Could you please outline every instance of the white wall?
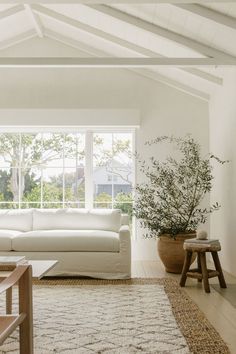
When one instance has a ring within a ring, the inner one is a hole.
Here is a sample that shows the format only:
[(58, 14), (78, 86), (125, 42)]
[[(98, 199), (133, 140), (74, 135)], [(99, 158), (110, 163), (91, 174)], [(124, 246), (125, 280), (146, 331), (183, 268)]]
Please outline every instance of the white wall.
[(224, 86), (212, 98), (209, 105), (210, 119), (210, 151), (221, 158), (226, 160), (230, 160), (230, 164), (222, 166), (215, 163), (214, 174), (215, 178), (214, 187), (210, 197), (212, 202), (218, 201), (221, 205), (220, 211), (214, 213), (211, 217), (211, 237), (220, 239), (222, 245), (221, 258), (222, 268), (236, 276), (236, 263), (235, 259), (236, 245), (236, 237), (235, 233), (236, 227), (236, 142), (236, 68), (231, 68), (225, 71), (224, 80)]
[(140, 127), (140, 111), (137, 109), (49, 109), (0, 109), (0, 129), (10, 129), (12, 125), (13, 127), (20, 126), (32, 127), (33, 130), (36, 125), (40, 129), (57, 125), (58, 129), (64, 128), (63, 129), (81, 126), (89, 128), (98, 126), (101, 127), (115, 126), (120, 127)]
[[(140, 127), (137, 131), (137, 139), (136, 143), (138, 150), (146, 160), (151, 155), (158, 155), (157, 147), (148, 148), (143, 144), (148, 140), (163, 134), (172, 134), (180, 137), (190, 132), (202, 145), (204, 150), (208, 151), (209, 132), (208, 127), (208, 103), (164, 85), (139, 76), (126, 70), (114, 69), (29, 69), (0, 70), (0, 109), (17, 109), (14, 114), (14, 120), (10, 113), (6, 118), (6, 111), (0, 111), (0, 124), (25, 124), (24, 111), (19, 109), (44, 109), (43, 116), (40, 117), (39, 111), (33, 112), (27, 124), (31, 123), (41, 125), (46, 122), (50, 125), (63, 125), (62, 116), (51, 109), (68, 109), (68, 123), (75, 125), (84, 124), (80, 115), (70, 115), (71, 109), (89, 109), (97, 110), (99, 119), (98, 125), (102, 122), (100, 109), (124, 110), (131, 109), (140, 111)], [(139, 230), (139, 242), (134, 243), (135, 257), (145, 259), (156, 259), (156, 243), (148, 240), (143, 241), (141, 232)], [(139, 171), (137, 171), (137, 181), (141, 178)], [(121, 123), (117, 115), (117, 126)], [(110, 121), (114, 124), (112, 117)]]
[[(146, 97), (146, 101), (141, 114), (141, 126), (137, 133), (137, 144), (138, 150), (146, 161), (151, 156), (166, 156), (166, 148), (168, 148), (165, 144), (160, 145), (144, 146), (145, 142), (154, 138), (160, 135), (166, 135), (183, 136), (190, 133), (194, 137), (201, 143), (204, 152), (208, 152), (209, 147), (208, 104), (204, 102), (170, 88), (166, 88), (165, 86), (159, 86), (152, 90), (151, 94)], [(156, 259), (156, 243), (149, 240), (141, 240), (136, 249), (136, 257), (146, 259)], [(137, 181), (142, 180), (142, 177), (137, 170)], [(139, 237), (141, 238), (142, 233), (139, 229)]]

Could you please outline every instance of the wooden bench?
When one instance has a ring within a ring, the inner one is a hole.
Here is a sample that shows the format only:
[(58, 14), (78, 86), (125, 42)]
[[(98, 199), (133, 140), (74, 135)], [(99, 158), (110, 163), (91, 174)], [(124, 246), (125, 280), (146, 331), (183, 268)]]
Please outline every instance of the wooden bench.
[[(203, 280), (205, 292), (210, 293), (209, 278), (218, 277), (221, 288), (227, 288), (226, 284), (218, 255), (218, 251), (220, 251), (221, 247), (219, 242), (215, 244), (211, 245), (204, 245), (200, 242), (195, 244), (189, 244), (185, 241), (184, 248), (186, 253), (185, 256), (185, 260), (183, 268), (180, 282), (180, 286), (184, 288), (186, 281), (187, 277), (194, 278), (198, 280), (199, 283)], [(214, 261), (215, 269), (208, 269), (206, 261), (206, 252), (210, 252)], [(197, 254), (197, 268), (193, 269), (190, 269), (192, 255), (195, 251)]]

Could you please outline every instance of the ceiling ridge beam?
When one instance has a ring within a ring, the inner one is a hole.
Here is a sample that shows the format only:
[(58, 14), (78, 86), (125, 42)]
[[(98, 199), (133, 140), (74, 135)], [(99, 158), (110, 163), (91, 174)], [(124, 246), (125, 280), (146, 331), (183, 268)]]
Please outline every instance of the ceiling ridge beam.
[(13, 37), (0, 42), (0, 50), (2, 50), (11, 47), (27, 40), (32, 38), (36, 37), (36, 35), (35, 30), (31, 30), (24, 32), (18, 35), (14, 36)]
[(14, 6), (0, 12), (0, 20), (1, 20), (8, 17), (16, 14), (24, 10), (24, 6), (20, 4), (19, 4), (15, 6)]
[[(188, 4), (193, 2), (193, 0), (102, 0), (103, 5), (104, 4), (118, 4), (116, 3), (123, 4), (173, 4), (184, 3)], [(75, 4), (101, 4), (101, 0), (70, 0), (66, 3)], [(231, 1), (229, 0), (197, 0), (193, 3), (203, 3), (201, 4), (207, 3), (211, 4), (212, 3), (228, 3)], [(11, 0), (11, 3), (24, 4), (38, 4), (38, 0)], [(40, 3), (43, 4), (65, 4), (65, 0), (41, 0)]]
[(132, 58), (128, 57), (121, 57), (117, 58), (113, 57), (86, 58), (62, 57), (2, 57), (0, 60), (0, 67), (64, 67), (68, 68), (81, 67), (87, 67), (94, 68), (92, 67), (107, 68), (130, 68), (158, 66), (165, 67), (188, 66), (200, 66), (223, 65), (231, 65), (229, 60), (225, 59), (209, 58), (144, 58), (136, 57)]
[[(125, 69), (135, 73), (144, 77), (152, 80), (156, 82), (160, 82), (165, 84), (178, 90), (207, 101), (211, 98), (207, 93), (196, 89), (188, 85), (186, 85), (176, 80), (168, 78), (164, 75), (160, 74), (156, 72), (145, 69)], [(64, 44), (83, 51), (83, 52), (92, 56), (103, 56), (108, 54), (105, 52), (92, 47), (78, 41), (62, 35), (49, 29), (45, 29), (45, 36), (49, 38), (57, 41)]]
[(223, 25), (232, 29), (236, 30), (236, 18), (230, 16), (219, 12), (201, 5), (197, 4), (179, 4), (177, 5), (173, 5), (176, 7), (185, 10), (194, 14), (213, 21), (218, 24)]
[(97, 11), (101, 13), (112, 17), (116, 19), (126, 23), (130, 25), (136, 26), (138, 28), (159, 36), (181, 45), (209, 57), (222, 58), (227, 58), (232, 60), (232, 63), (235, 63), (236, 57), (233, 56), (217, 49), (204, 44), (195, 40), (172, 31), (163, 27), (157, 25), (123, 12), (117, 9), (104, 5), (89, 5), (88, 7)]
[[(104, 39), (112, 43), (127, 49), (144, 56), (156, 58), (157, 57), (165, 57), (160, 54), (140, 46), (118, 37), (111, 34), (95, 28), (89, 25), (81, 23), (80, 21), (71, 18), (65, 15), (59, 13), (55, 11), (39, 5), (35, 5), (37, 6), (33, 6), (34, 11), (42, 15), (46, 16), (64, 24), (66, 24), (75, 28), (86, 32), (91, 34), (104, 40)], [(210, 74), (208, 75), (201, 75), (201, 70), (195, 71), (195, 69), (190, 70), (187, 68), (182, 68), (180, 69), (188, 73), (209, 81), (215, 84), (222, 85), (222, 79)]]
[(24, 5), (24, 6), (26, 13), (34, 27), (39, 38), (43, 38), (43, 27), (40, 20), (39, 16), (33, 12), (31, 5), (27, 4)]

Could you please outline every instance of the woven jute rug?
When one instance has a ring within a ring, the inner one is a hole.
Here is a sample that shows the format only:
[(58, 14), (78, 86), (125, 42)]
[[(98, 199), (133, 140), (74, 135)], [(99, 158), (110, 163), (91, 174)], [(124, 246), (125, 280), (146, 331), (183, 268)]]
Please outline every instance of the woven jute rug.
[[(230, 353), (226, 345), (204, 315), (183, 290), (178, 287), (176, 280), (164, 278), (165, 279), (137, 279), (117, 281), (96, 280), (88, 279), (46, 279), (34, 283), (34, 338), (35, 354), (50, 354), (54, 353), (73, 354), (85, 354), (89, 353), (106, 354), (159, 353), (167, 354), (208, 353), (221, 354)], [(14, 354), (18, 353), (18, 334), (16, 331), (0, 348), (0, 353), (9, 353)]]

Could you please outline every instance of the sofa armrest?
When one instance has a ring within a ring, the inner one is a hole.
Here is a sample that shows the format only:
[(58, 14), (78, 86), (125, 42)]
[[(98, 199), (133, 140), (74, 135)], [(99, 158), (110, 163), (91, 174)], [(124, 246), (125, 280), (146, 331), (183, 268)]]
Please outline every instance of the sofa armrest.
[(121, 214), (121, 225), (128, 225), (129, 223), (129, 215), (127, 214)]
[(119, 233), (123, 233), (128, 232), (130, 235), (130, 230), (129, 225), (121, 225), (120, 230), (119, 228)]
[(130, 230), (128, 225), (122, 225), (119, 230), (120, 246), (120, 252), (122, 253), (126, 252), (124, 253), (130, 252), (131, 246), (131, 239)]

